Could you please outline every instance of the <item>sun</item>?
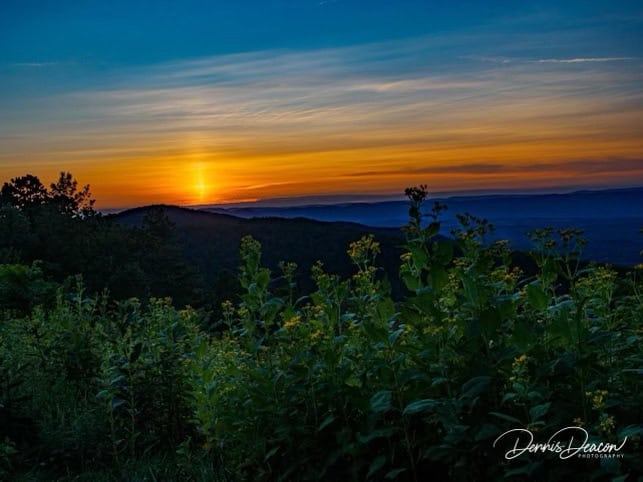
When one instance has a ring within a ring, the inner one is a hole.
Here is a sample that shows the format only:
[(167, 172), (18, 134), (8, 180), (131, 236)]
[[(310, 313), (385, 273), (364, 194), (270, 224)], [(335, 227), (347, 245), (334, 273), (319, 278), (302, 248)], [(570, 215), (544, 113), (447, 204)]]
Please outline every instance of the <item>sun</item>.
[(199, 178), (196, 182), (194, 187), (195, 191), (196, 194), (200, 202), (201, 202), (205, 201), (208, 190), (207, 186), (204, 179), (203, 178)]
[(207, 167), (202, 163), (197, 163), (193, 169), (193, 174), (192, 191), (196, 202), (203, 203), (207, 201), (212, 189), (211, 179)]

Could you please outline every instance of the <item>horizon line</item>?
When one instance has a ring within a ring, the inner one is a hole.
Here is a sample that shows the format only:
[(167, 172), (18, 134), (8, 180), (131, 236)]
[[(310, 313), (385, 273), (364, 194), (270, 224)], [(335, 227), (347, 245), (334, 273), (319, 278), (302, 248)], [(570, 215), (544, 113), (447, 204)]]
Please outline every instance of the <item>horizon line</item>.
[[(327, 195), (316, 195), (266, 198), (252, 200), (195, 204), (186, 204), (156, 203), (133, 206), (100, 208), (96, 211), (107, 214), (115, 214), (135, 209), (156, 206), (176, 207), (195, 210), (218, 209), (226, 210), (231, 209), (256, 208), (288, 208), (322, 206), (334, 206), (346, 204), (375, 204), (385, 202), (405, 201), (406, 197), (402, 194), (331, 194)], [(481, 197), (529, 195), (534, 196), (557, 195), (567, 195), (585, 192), (620, 191), (636, 189), (643, 189), (643, 185), (639, 184), (609, 187), (601, 186), (576, 186), (524, 189), (488, 189), (445, 191), (429, 191), (428, 200), (449, 199), (461, 197)]]

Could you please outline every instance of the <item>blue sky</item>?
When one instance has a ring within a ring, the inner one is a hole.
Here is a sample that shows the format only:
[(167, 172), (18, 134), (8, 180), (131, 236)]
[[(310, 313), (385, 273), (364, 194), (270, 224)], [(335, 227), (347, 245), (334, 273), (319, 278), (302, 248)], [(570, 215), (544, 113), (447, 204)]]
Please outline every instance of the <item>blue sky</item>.
[[(574, 185), (601, 186), (643, 182), (642, 138), (643, 8), (640, 2), (569, 1), (565, 2), (286, 0), (280, 1), (141, 2), (105, 1), (3, 1), (0, 9), (0, 173), (4, 178), (31, 170), (45, 178), (64, 168), (86, 178), (111, 205), (163, 200), (184, 203), (306, 195), (398, 192), (419, 175), (435, 178), (438, 190), (501, 189), (520, 182), (531, 188)], [(131, 177), (131, 184), (113, 178), (116, 170)], [(176, 190), (177, 178), (187, 188)]]
[[(642, 47), (641, 18), (643, 8), (640, 2), (570, 1), (438, 1), (382, 0), (180, 1), (21, 1), (5, 0), (2, 4), (0, 58), (4, 64), (29, 63), (81, 63), (87, 65), (138, 65), (169, 60), (229, 53), (284, 48), (304, 49), (341, 46), (449, 32), (464, 32), (472, 28), (486, 28), (502, 33), (546, 32), (562, 28), (594, 29), (596, 33), (594, 55), (640, 55)], [(537, 46), (535, 54), (549, 52), (572, 53), (574, 45)]]

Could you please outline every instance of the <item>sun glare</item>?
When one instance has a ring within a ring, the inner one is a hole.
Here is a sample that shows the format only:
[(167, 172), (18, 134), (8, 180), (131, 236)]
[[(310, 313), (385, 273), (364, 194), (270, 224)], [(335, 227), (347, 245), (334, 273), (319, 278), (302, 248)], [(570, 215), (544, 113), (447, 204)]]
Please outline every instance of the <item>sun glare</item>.
[(195, 165), (193, 172), (193, 177), (194, 179), (192, 184), (193, 196), (197, 203), (206, 203), (211, 193), (211, 181), (209, 173), (205, 166), (201, 163)]

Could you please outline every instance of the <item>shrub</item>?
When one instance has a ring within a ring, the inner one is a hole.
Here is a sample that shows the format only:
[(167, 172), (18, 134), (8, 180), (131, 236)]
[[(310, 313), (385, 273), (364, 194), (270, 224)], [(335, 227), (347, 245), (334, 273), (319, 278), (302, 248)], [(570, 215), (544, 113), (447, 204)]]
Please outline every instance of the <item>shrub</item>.
[[(583, 244), (579, 232), (545, 230), (534, 234), (538, 275), (528, 278), (510, 264), (510, 250), (505, 242), (485, 244), (485, 236), (494, 226), (469, 214), (459, 216), (461, 227), (454, 232), (455, 243), (439, 238), (441, 204), (433, 207), (428, 224), (423, 218), (424, 188), (409, 190), (411, 222), (407, 229), (407, 251), (402, 257), (401, 275), (410, 293), (401, 303), (393, 303), (374, 263), (379, 244), (370, 236), (350, 245), (348, 253), (356, 271), (347, 281), (325, 272), (320, 264), (312, 270), (318, 290), (300, 301), (272, 296), (270, 271), (260, 266), (261, 248), (252, 238), (242, 241), (241, 285), (245, 291), (238, 306), (228, 302), (222, 308), (227, 329), (220, 337), (204, 338), (192, 363), (193, 405), (205, 449), (232, 473), (256, 480), (346, 480), (385, 479), (418, 480), (430, 475), (453, 480), (494, 479), (513, 476), (541, 477), (556, 480), (584, 475), (587, 479), (641, 473), (638, 451), (642, 400), (640, 383), (642, 302), (637, 276), (621, 279), (608, 268), (590, 265), (581, 269), (579, 258)], [(570, 424), (586, 427), (594, 436), (615, 442), (629, 436), (626, 458), (604, 462), (582, 460), (562, 461), (550, 453), (508, 461), (492, 445), (497, 436), (512, 428), (525, 428), (545, 437)]]
[[(0, 328), (0, 476), (64, 480), (413, 480), (497, 480), (505, 478), (556, 480), (634, 480), (643, 473), (640, 455), (643, 292), (640, 285), (641, 267), (626, 273), (579, 261), (584, 244), (579, 231), (543, 229), (533, 233), (535, 273), (527, 274), (511, 264), (511, 251), (506, 242), (487, 243), (486, 236), (494, 227), (486, 220), (464, 213), (452, 240), (439, 236), (441, 204), (425, 215), (426, 188), (407, 189), (412, 208), (399, 272), (408, 293), (395, 302), (377, 261), (379, 243), (369, 235), (347, 247), (354, 274), (344, 280), (317, 263), (311, 271), (315, 291), (296, 300), (296, 265), (282, 262), (277, 277), (261, 264), (261, 245), (251, 238), (242, 239), (237, 302), (223, 302), (218, 331), (202, 332), (200, 315), (190, 308), (177, 310), (168, 298), (112, 303), (107, 296), (87, 297), (80, 281), (74, 290), (60, 287), (55, 302), (30, 293), (19, 311), (6, 305)], [(543, 441), (566, 426), (584, 427), (595, 442), (625, 443), (621, 458), (561, 460), (556, 453), (529, 453), (508, 461), (494, 443), (503, 432), (518, 428), (529, 430)], [(11, 266), (0, 273), (3, 286), (42, 286), (38, 267)], [(23, 293), (12, 288), (10, 300)]]

